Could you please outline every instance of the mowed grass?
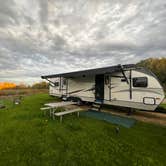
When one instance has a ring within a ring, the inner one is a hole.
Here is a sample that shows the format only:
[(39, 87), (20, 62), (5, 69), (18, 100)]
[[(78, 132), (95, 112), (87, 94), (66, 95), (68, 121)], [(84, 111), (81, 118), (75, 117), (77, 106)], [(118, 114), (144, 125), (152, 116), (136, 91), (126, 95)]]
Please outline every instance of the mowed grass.
[(165, 109), (166, 112), (166, 103), (162, 103), (160, 107), (163, 107), (161, 108)]
[(158, 107), (156, 111), (157, 111), (161, 112), (166, 113), (166, 103), (161, 103), (159, 107)]
[(166, 163), (166, 128), (159, 126), (141, 123), (137, 122), (135, 126), (129, 129), (128, 128), (120, 127), (120, 133), (116, 134), (115, 129), (115, 125), (106, 122), (84, 117), (77, 118), (75, 114), (65, 116), (62, 123), (60, 123), (58, 118), (54, 121), (44, 115), (40, 110), (44, 103), (55, 101), (55, 99), (45, 94), (36, 94), (36, 95), (25, 97), (20, 105), (13, 106), (9, 101), (5, 101), (9, 109), (0, 110), (0, 166), (14, 165), (15, 166), (56, 166), (60, 165), (73, 166), (86, 166), (90, 165), (97, 166), (116, 166), (145, 165), (164, 166)]

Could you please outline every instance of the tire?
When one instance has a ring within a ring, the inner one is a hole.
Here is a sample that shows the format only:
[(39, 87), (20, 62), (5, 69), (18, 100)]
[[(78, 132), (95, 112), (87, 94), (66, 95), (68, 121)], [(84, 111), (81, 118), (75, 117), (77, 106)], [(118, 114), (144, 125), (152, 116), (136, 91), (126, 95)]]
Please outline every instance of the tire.
[(82, 105), (83, 102), (82, 101), (80, 98), (73, 97), (69, 97), (68, 96), (67, 101), (72, 101), (78, 103), (76, 104), (80, 106), (81, 105)]
[(81, 106), (83, 104), (81, 99), (77, 99), (77, 105)]

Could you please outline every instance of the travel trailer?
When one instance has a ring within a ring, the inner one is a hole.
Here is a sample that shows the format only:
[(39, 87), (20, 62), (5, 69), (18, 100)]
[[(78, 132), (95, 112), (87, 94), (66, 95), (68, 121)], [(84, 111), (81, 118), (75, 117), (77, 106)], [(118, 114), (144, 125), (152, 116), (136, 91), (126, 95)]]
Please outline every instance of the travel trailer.
[(92, 69), (59, 74), (41, 76), (41, 78), (49, 81), (49, 94), (51, 95), (60, 97), (65, 100), (70, 100), (78, 102), (78, 103), (83, 102), (98, 102), (103, 104), (133, 108), (144, 110), (155, 110), (160, 103), (161, 103), (164, 98), (164, 92), (162, 87), (156, 76), (150, 71), (144, 68), (131, 64), (127, 65), (119, 65), (101, 68)]

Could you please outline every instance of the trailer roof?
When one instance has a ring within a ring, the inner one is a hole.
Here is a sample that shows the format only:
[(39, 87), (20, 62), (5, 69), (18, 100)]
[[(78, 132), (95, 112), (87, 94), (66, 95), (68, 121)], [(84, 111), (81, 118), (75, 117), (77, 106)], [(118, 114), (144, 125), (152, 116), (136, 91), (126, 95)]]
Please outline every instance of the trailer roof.
[(73, 77), (87, 75), (105, 74), (109, 73), (118, 72), (122, 70), (123, 68), (123, 70), (127, 70), (132, 68), (136, 68), (136, 65), (134, 64), (128, 64), (126, 65), (118, 65), (106, 67), (100, 68), (91, 69), (79, 71), (75, 71), (66, 73), (64, 73), (49, 75), (41, 76), (42, 79), (52, 78), (61, 77), (66, 77), (64, 78)]

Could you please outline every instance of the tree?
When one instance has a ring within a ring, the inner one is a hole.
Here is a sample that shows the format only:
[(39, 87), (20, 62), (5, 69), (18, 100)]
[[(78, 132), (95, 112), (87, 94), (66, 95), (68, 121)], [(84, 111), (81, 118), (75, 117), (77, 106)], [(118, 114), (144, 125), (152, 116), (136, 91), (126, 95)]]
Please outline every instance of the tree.
[(48, 89), (49, 85), (48, 83), (43, 81), (43, 82), (36, 83), (32, 85), (32, 88), (37, 89)]
[(137, 66), (145, 67), (146, 68), (150, 70), (158, 77), (166, 91), (166, 58), (162, 57), (164, 58), (151, 58), (144, 60), (143, 60), (138, 63), (137, 62)]
[(16, 84), (9, 82), (0, 82), (0, 90), (5, 89), (12, 89), (16, 87)]

